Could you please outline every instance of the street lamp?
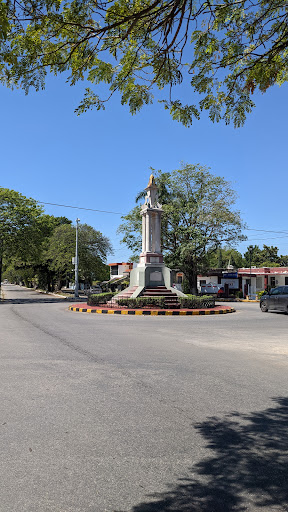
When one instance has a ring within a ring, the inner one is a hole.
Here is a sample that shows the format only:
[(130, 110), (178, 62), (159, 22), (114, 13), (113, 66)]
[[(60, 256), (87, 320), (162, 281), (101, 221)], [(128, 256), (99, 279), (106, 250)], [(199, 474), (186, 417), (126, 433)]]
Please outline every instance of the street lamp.
[(78, 224), (80, 221), (80, 219), (78, 217), (76, 220), (76, 241), (75, 260), (75, 292), (74, 296), (75, 298), (79, 297), (79, 289), (78, 270), (78, 262), (79, 264), (78, 257)]
[(250, 247), (247, 249), (249, 250), (250, 262), (250, 279), (249, 294), (249, 299), (251, 295), (252, 283), (251, 268), (251, 262), (253, 249), (254, 248)]

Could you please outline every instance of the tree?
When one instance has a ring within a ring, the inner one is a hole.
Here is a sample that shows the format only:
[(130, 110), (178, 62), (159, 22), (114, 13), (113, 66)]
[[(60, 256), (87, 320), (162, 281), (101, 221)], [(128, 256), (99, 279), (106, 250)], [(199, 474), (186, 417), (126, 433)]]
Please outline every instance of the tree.
[(240, 252), (233, 248), (225, 247), (218, 249), (216, 253), (214, 250), (209, 258), (209, 264), (210, 268), (227, 268), (229, 264), (236, 268), (241, 268), (243, 265), (243, 258)]
[(288, 267), (288, 255), (280, 255), (280, 258), (279, 263), (281, 267)]
[[(250, 265), (258, 267), (275, 267), (280, 266), (280, 258), (278, 255), (278, 248), (273, 246), (268, 246), (264, 244), (262, 251), (258, 245), (253, 246), (253, 245), (248, 246), (247, 250), (244, 254), (244, 263), (246, 267), (250, 267)], [(281, 258), (285, 258), (282, 255)]]
[(41, 224), (40, 218), (43, 213), (43, 209), (37, 203), (34, 199), (27, 198), (18, 192), (5, 188), (0, 188), (0, 284), (2, 279), (2, 268), (3, 258), (19, 257), (25, 262), (34, 257), (39, 247), (39, 243), (42, 239)]
[[(156, 181), (160, 191), (159, 201), (163, 203), (162, 234), (162, 246), (166, 264), (171, 267), (180, 268), (184, 273), (189, 284), (189, 288), (192, 293), (197, 293), (197, 274), (208, 268), (211, 252), (216, 252), (218, 247), (223, 243), (227, 246), (231, 246), (244, 239), (241, 232), (243, 227), (239, 212), (232, 209), (236, 198), (229, 182), (220, 177), (212, 175), (206, 167), (185, 164), (180, 170), (163, 173), (159, 170), (156, 174)], [(139, 252), (140, 238), (140, 208), (135, 207), (127, 216), (123, 217), (124, 222), (119, 227), (119, 231), (123, 236), (122, 240), (131, 250)]]
[(96, 230), (92, 227), (86, 224), (79, 225), (79, 252), (80, 274), (85, 281), (92, 285), (92, 280), (97, 280), (102, 281), (110, 278), (110, 269), (105, 263), (108, 254), (112, 254), (113, 252), (112, 246), (109, 239), (100, 232)]
[[(93, 280), (101, 280), (107, 276), (107, 271), (105, 263), (108, 254), (112, 252), (112, 247), (109, 239), (100, 232), (91, 227), (86, 224), (79, 224), (78, 230), (79, 262), (79, 270), (80, 278), (91, 284)], [(73, 275), (72, 264), (72, 257), (75, 256), (75, 249), (76, 227), (69, 225), (61, 225), (55, 229), (49, 241), (49, 246), (45, 256), (49, 269), (54, 272), (58, 285), (59, 289), (64, 282), (69, 282)]]
[[(121, 104), (128, 104), (133, 115), (144, 105), (152, 102), (155, 88), (163, 91), (162, 102), (174, 119), (189, 127), (194, 118), (199, 119), (201, 111), (207, 110), (212, 121), (218, 121), (222, 118), (227, 123), (233, 121), (235, 126), (241, 126), (254, 105), (252, 98), (253, 92), (258, 89), (263, 93), (274, 84), (281, 84), (287, 81), (288, 12), (286, 1), (255, 0), (199, 1), (183, 0), (109, 0), (97, 3), (93, 0), (60, 2), (56, 0), (21, 0), (0, 2), (0, 38), (1, 50), (0, 79), (8, 86), (22, 86), (27, 93), (30, 87), (44, 88), (47, 71), (57, 74), (64, 73), (68, 83), (73, 85), (80, 80), (86, 80), (94, 86), (102, 82), (108, 86), (107, 99), (101, 99), (96, 91), (87, 86), (84, 98), (76, 111), (80, 113), (94, 106), (98, 109), (104, 108), (105, 102), (116, 92), (121, 93)], [(193, 98), (185, 105), (178, 97), (173, 97), (172, 92), (183, 82), (191, 85)]]
[(53, 287), (53, 274), (49, 268), (44, 255), (49, 245), (49, 238), (58, 225), (71, 224), (71, 221), (65, 217), (55, 217), (47, 214), (43, 214), (34, 220), (34, 229), (37, 225), (37, 237), (29, 242), (33, 250), (23, 254), (18, 252), (15, 254), (9, 250), (9, 254), (6, 254), (4, 265), (4, 275), (9, 281), (18, 283), (23, 282), (27, 286), (36, 286), (51, 291)]

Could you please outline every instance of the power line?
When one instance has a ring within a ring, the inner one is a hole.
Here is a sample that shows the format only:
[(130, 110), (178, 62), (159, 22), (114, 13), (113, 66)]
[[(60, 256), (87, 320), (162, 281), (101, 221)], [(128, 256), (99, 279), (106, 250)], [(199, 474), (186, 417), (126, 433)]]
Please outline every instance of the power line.
[(248, 230), (261, 232), (272, 233), (277, 233), (284, 234), (288, 235), (288, 231), (280, 231), (270, 230), (266, 230), (250, 228), (246, 228), (243, 230)]
[(120, 215), (125, 215), (125, 214), (121, 212), (107, 211), (96, 209), (81, 207), (68, 205), (53, 203), (40, 201), (36, 201), (42, 204), (49, 205), (57, 206), (61, 207), (77, 209), (81, 210), (92, 211), (96, 212), (113, 214)]
[(273, 240), (277, 239), (288, 238), (288, 232), (286, 236), (273, 237), (265, 238), (255, 239), (251, 239), (247, 238), (249, 239), (245, 240), (245, 242), (254, 241), (266, 241)]
[[(39, 201), (38, 202), (45, 205), (49, 205), (62, 207), (75, 209), (88, 211), (92, 211), (96, 212), (103, 213), (118, 215), (125, 215), (125, 213), (121, 212), (108, 211), (83, 207), (68, 205), (55, 203)], [(254, 231), (266, 233), (280, 234), (284, 234), (288, 236), (288, 231), (282, 231), (270, 230), (251, 228), (245, 228), (244, 231)], [(285, 238), (285, 236), (283, 237), (278, 237), (268, 238), (270, 239)], [(259, 241), (266, 240), (267, 239), (250, 239), (251, 241), (256, 240), (261, 240)]]

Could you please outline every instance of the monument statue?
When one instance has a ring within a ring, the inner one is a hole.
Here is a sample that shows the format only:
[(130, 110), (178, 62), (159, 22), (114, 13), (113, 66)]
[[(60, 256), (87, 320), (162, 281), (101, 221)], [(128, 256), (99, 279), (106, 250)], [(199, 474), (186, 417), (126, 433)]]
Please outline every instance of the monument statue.
[(163, 264), (163, 255), (161, 251), (161, 218), (163, 211), (158, 199), (158, 189), (153, 174), (151, 174), (146, 189), (145, 203), (141, 206), (142, 226), (142, 252), (141, 252), (138, 266), (131, 271), (130, 276), (130, 286), (114, 297), (114, 299), (125, 297), (135, 297), (145, 294), (148, 290), (150, 296), (154, 294), (158, 295), (172, 292), (177, 295), (186, 296), (181, 292), (172, 288), (171, 275), (171, 270)]
[(158, 187), (156, 186), (153, 174), (151, 174), (148, 185), (145, 190), (147, 191), (144, 204), (141, 208), (142, 224), (142, 251), (140, 257), (140, 263), (144, 262), (151, 263), (158, 263), (163, 262), (163, 257), (161, 253), (161, 221), (162, 207), (158, 201)]

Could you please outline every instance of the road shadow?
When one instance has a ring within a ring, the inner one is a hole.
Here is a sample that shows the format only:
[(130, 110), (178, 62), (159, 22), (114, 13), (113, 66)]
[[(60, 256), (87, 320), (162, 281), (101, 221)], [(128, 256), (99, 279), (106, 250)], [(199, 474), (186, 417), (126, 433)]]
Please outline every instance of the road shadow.
[(279, 397), (272, 399), (276, 405), (263, 411), (244, 414), (233, 412), (222, 418), (212, 417), (194, 426), (207, 442), (207, 448), (213, 451), (212, 455), (204, 459), (191, 468), (191, 477), (179, 480), (174, 486), (170, 485), (167, 492), (149, 496), (150, 500), (137, 505), (132, 508), (133, 512), (238, 512), (259, 509), (283, 511), (288, 511), (288, 397)]
[(14, 299), (7, 299), (1, 300), (0, 304), (2, 305), (13, 304), (36, 304), (47, 303), (72, 302), (79, 299), (69, 299), (48, 297), (41, 297), (37, 298), (28, 298), (18, 299), (20, 298)]
[[(15, 304), (24, 304), (59, 303), (63, 303), (87, 302), (87, 296), (83, 296), (75, 298), (73, 294), (65, 297), (57, 296), (48, 293), (42, 292), (37, 292), (32, 289), (19, 287), (10, 289), (8, 284), (7, 288), (2, 289), (4, 296), (0, 301), (0, 305)], [(9, 292), (15, 293), (14, 294), (14, 298), (9, 298)]]

